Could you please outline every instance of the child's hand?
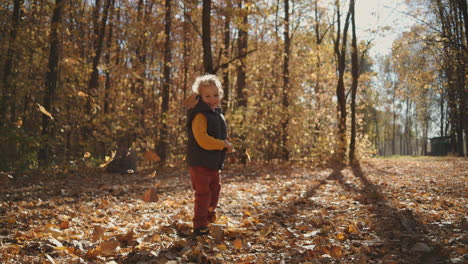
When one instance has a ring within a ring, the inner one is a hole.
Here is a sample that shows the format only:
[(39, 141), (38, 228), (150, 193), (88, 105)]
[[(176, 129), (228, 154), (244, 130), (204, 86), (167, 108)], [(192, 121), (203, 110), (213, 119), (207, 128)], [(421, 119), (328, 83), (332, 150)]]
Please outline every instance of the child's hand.
[(197, 94), (193, 93), (183, 101), (182, 105), (188, 109), (191, 109), (195, 107), (198, 102)]
[(232, 143), (231, 143), (227, 140), (224, 141), (225, 145), (226, 151), (228, 153), (230, 153), (234, 151)]

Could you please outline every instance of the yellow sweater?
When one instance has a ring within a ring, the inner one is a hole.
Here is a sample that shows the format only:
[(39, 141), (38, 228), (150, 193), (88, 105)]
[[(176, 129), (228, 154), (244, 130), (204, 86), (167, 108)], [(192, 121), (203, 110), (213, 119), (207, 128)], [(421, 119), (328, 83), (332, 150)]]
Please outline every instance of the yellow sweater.
[(219, 139), (217, 139), (207, 134), (207, 120), (205, 116), (201, 113), (199, 113), (193, 118), (192, 123), (192, 131), (196, 141), (201, 147), (207, 150), (223, 150), (225, 147), (224, 141)]

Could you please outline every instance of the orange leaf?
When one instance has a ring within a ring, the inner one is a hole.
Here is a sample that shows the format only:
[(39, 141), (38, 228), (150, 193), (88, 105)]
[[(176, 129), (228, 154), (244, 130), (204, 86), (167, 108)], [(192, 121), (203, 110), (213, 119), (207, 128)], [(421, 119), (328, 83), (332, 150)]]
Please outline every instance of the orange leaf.
[(239, 250), (242, 248), (242, 241), (240, 239), (236, 239), (234, 242), (234, 247)]
[(39, 110), (44, 114), (49, 117), (53, 120), (54, 119), (50, 112), (47, 111), (44, 107), (37, 103), (38, 107), (39, 105)]
[(146, 202), (157, 202), (159, 200), (159, 196), (157, 192), (157, 189), (153, 188), (146, 190), (143, 196), (143, 200)]
[(99, 247), (100, 247), (101, 251), (101, 255), (104, 256), (110, 256), (114, 254), (115, 253), (115, 249), (119, 246), (119, 242), (118, 242), (112, 241), (114, 242), (102, 242)]
[(77, 95), (78, 93), (78, 96), (82, 97), (86, 97), (89, 96), (85, 93), (81, 91), (78, 91)]
[(145, 159), (152, 161), (156, 161), (156, 162), (161, 160), (161, 159), (157, 154), (152, 151), (146, 151), (143, 156), (144, 156)]
[(60, 223), (60, 227), (63, 229), (69, 228), (69, 221), (64, 221)]

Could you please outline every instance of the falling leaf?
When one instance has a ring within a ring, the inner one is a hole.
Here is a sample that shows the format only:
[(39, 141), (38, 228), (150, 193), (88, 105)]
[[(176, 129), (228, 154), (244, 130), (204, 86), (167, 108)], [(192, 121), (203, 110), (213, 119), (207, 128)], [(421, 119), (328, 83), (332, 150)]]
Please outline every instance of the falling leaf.
[(14, 123), (19, 129), (23, 124), (23, 120), (21, 119), (20, 119), (18, 120)]
[(39, 106), (39, 110), (44, 114), (49, 117), (53, 120), (54, 119), (52, 115), (42, 106), (38, 103), (36, 104)]
[(146, 151), (143, 156), (145, 156), (143, 157), (147, 160), (153, 161), (157, 161), (156, 162), (161, 160), (159, 156), (155, 153), (152, 151)]
[(251, 157), (247, 150), (246, 149), (245, 153), (249, 162), (251, 162)]
[(152, 188), (147, 190), (146, 190), (143, 196), (143, 200), (146, 202), (157, 202), (159, 200), (159, 196), (156, 188)]
[(77, 95), (78, 93), (78, 96), (82, 97), (86, 97), (89, 95), (81, 91), (78, 91)]

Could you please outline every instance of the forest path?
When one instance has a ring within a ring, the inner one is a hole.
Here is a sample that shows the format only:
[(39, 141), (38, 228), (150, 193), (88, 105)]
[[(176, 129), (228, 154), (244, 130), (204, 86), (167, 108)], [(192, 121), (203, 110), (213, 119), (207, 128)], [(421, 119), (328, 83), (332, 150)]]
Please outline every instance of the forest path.
[[(190, 237), (193, 195), (186, 169), (169, 169), (156, 173), (138, 173), (131, 175), (108, 174), (95, 170), (9, 177), (3, 176), (0, 185), (0, 259), (2, 263), (230, 263), (460, 263), (466, 262), (468, 229), (467, 197), (468, 158), (402, 157), (389, 159), (377, 158), (363, 161), (360, 166), (337, 168), (311, 168), (283, 166), (229, 166), (223, 174), (223, 187), (218, 212), (219, 219), (209, 238), (196, 240)], [(155, 203), (141, 197), (150, 188), (156, 188), (159, 199)]]

